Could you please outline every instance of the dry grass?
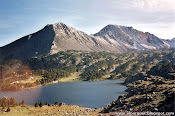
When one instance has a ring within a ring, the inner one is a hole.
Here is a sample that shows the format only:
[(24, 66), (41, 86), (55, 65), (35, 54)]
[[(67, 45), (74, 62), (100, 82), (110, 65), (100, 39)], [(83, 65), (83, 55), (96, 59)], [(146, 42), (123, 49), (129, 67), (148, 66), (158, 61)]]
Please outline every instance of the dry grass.
[(103, 76), (102, 77), (103, 80), (108, 78), (112, 75), (109, 74), (107, 74)]
[(18, 82), (20, 83), (32, 83), (36, 82), (36, 81), (41, 79), (43, 77), (38, 76), (34, 76), (32, 80), (31, 78), (27, 80), (22, 80)]
[(94, 110), (96, 109), (94, 109), (81, 107), (73, 105), (64, 105), (62, 106), (47, 106), (39, 107), (35, 108), (34, 106), (30, 106), (20, 107), (21, 106), (14, 107), (10, 107), (11, 111), (10, 112), (6, 112), (4, 113), (0, 112), (0, 115), (5, 116), (52, 116), (50, 115), (55, 116), (98, 116), (98, 115), (101, 110), (99, 109)]
[(58, 82), (68, 82), (77, 81), (81, 80), (79, 74), (80, 76), (81, 72), (75, 72), (77, 73), (73, 73), (68, 77), (59, 79)]

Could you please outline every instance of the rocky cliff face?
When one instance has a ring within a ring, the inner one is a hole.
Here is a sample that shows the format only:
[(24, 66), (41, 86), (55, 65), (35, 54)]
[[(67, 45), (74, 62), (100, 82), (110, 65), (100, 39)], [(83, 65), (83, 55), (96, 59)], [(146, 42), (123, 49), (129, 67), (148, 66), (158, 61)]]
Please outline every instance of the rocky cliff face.
[(172, 42), (162, 40), (152, 34), (151, 34), (147, 32), (145, 33), (137, 30), (131, 27), (128, 27), (116, 25), (108, 25), (102, 29), (102, 30), (97, 33), (93, 35), (89, 35), (85, 33), (74, 28), (70, 27), (63, 23), (57, 23), (55, 24), (49, 24), (39, 31), (21, 38), (21, 39), (15, 41), (10, 44), (3, 47), (0, 47), (0, 60), (15, 59), (26, 59), (34, 56), (46, 54), (53, 54), (59, 52), (57, 51), (72, 50), (93, 51), (99, 51), (116, 52), (120, 52), (132, 50), (158, 49), (165, 48), (169, 48), (170, 46), (174, 47), (174, 43)]
[(160, 39), (154, 35), (147, 32), (145, 33), (137, 30), (132, 27), (128, 27), (116, 25), (107, 25), (107, 26), (102, 29), (102, 30), (95, 34), (93, 35), (95, 36), (99, 36), (103, 38), (107, 41), (114, 46), (116, 46), (123, 50), (134, 49), (142, 50), (149, 49), (155, 49), (166, 48), (169, 46)]
[(110, 44), (102, 38), (93, 36), (94, 35), (87, 35), (87, 34), (83, 32), (68, 26), (62, 23), (57, 23), (53, 25), (54, 33), (55, 31), (55, 36), (51, 50), (51, 53), (57, 53), (58, 51), (67, 50), (74, 50), (91, 51), (106, 51), (117, 52), (118, 50), (119, 49), (113, 48), (112, 49)]

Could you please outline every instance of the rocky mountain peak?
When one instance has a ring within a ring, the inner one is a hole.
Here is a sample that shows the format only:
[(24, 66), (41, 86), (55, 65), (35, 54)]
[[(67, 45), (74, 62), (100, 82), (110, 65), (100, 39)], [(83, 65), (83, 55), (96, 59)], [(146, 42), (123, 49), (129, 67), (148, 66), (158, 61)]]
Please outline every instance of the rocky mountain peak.
[(106, 26), (97, 33), (93, 35), (98, 36), (100, 36), (105, 34), (111, 31), (118, 30), (120, 27), (120, 25), (114, 25), (110, 24)]
[(71, 50), (94, 51), (120, 52), (133, 50), (134, 49), (140, 50), (151, 49), (159, 49), (172, 47), (173, 49), (175, 46), (175, 38), (169, 41), (163, 40), (159, 38), (154, 35), (147, 32), (145, 33), (137, 30), (132, 27), (123, 26), (117, 25), (113, 25), (111, 24), (106, 26), (97, 33), (93, 35), (89, 35), (72, 27), (68, 26), (65, 24), (61, 22), (58, 23), (46, 25), (44, 28), (37, 32), (23, 37), (10, 44), (3, 47), (0, 47), (0, 51), (1, 55), (0, 59), (12, 58), (21, 59), (26, 59), (34, 56), (46, 54), (52, 54), (56, 53), (60, 51)]
[(47, 24), (44, 28), (44, 29), (47, 28), (52, 27), (52, 28), (55, 32), (60, 31), (69, 31), (74, 29), (71, 27), (70, 27), (62, 22), (57, 22), (59, 23), (51, 24)]
[[(57, 51), (71, 50), (75, 50), (92, 51), (110, 51), (111, 49), (111, 45), (105, 41), (102, 40), (93, 36), (94, 35), (89, 35), (72, 27), (70, 27), (63, 23), (55, 23), (57, 24), (53, 24), (53, 28), (55, 35), (53, 42), (52, 41), (53, 45), (52, 44), (51, 49), (50, 53), (53, 54), (59, 52)], [(112, 50), (114, 51), (113, 47)], [(116, 52), (116, 49), (115, 50)]]
[(108, 25), (105, 27), (97, 33), (93, 35), (102, 37), (107, 41), (112, 44), (114, 45), (118, 44), (117, 45), (121, 47), (119, 48), (136, 49), (142, 50), (149, 49), (158, 49), (168, 47), (166, 44), (164, 44), (162, 40), (154, 35), (148, 32), (143, 33), (145, 32), (139, 31), (137, 30), (132, 27), (123, 26), (117, 25)]
[(72, 27), (70, 27), (65, 24), (61, 22), (53, 24), (53, 27), (64, 30), (71, 28)]
[(123, 32), (123, 30), (131, 31), (135, 29), (133, 27), (129, 27), (118, 25), (110, 24), (106, 26), (97, 33), (93, 35), (98, 36), (103, 36), (105, 34), (118, 33)]

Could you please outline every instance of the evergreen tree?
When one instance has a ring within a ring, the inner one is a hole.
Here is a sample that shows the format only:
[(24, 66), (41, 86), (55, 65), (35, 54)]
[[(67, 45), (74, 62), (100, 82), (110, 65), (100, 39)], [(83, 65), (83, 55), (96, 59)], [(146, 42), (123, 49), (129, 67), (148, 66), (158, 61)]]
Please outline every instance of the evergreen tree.
[(9, 103), (9, 105), (13, 106), (17, 106), (18, 103), (17, 102), (15, 98), (10, 98)]
[(41, 108), (43, 106), (43, 102), (40, 102), (39, 105)]
[(48, 102), (46, 102), (45, 105), (48, 105)]
[(24, 100), (21, 101), (21, 106), (24, 106)]
[(38, 107), (39, 105), (38, 101), (36, 104), (35, 102), (35, 107)]
[(56, 100), (55, 105), (58, 105), (58, 102)]

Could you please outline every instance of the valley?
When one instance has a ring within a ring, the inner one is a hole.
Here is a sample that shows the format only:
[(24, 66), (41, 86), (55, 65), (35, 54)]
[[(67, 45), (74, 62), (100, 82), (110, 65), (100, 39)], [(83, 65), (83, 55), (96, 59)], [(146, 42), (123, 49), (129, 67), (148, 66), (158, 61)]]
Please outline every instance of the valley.
[[(119, 53), (97, 52), (85, 52), (72, 50), (66, 51), (62, 51), (52, 55), (43, 55), (24, 60), (25, 61), (11, 60), (1, 65), (1, 69), (4, 71), (2, 75), (1, 82), (1, 92), (6, 91), (13, 91), (26, 89), (33, 88), (40, 86), (44, 86), (50, 84), (62, 82), (83, 81), (96, 81), (110, 79), (110, 80), (121, 79), (125, 80), (123, 84), (129, 88), (125, 90), (129, 93), (124, 95), (119, 96), (118, 100), (114, 101), (106, 106), (105, 108), (100, 110), (99, 113), (112, 114), (118, 111), (135, 111), (133, 112), (142, 111), (155, 111), (170, 112), (174, 110), (174, 106), (173, 101), (174, 96), (175, 60), (175, 52), (172, 48), (171, 50), (141, 51), (126, 53)], [(24, 69), (26, 70), (21, 70), (21, 68)], [(8, 70), (5, 68), (8, 67)]]
[[(174, 60), (174, 50), (162, 50), (158, 51), (147, 51), (149, 52), (144, 51), (132, 52), (128, 53), (118, 54), (103, 52), (93, 52), (71, 51), (59, 52), (55, 54), (51, 55), (45, 55), (31, 58), (27, 60), (22, 61), (16, 60), (11, 60), (0, 65), (2, 70), (1, 74), (2, 76), (0, 80), (2, 84), (1, 85), (1, 91), (5, 91), (12, 90), (20, 90), (38, 86), (45, 85), (58, 82), (75, 81), (89, 81), (109, 79), (126, 79), (130, 82), (131, 79), (137, 79), (135, 78), (138, 74), (147, 75), (145, 74), (153, 75), (156, 66), (161, 63), (164, 62), (168, 63), (173, 64)], [(165, 76), (163, 75), (155, 75), (158, 76)]]
[[(119, 91), (116, 85), (113, 89), (112, 87), (117, 83), (113, 83), (119, 79), (124, 81), (120, 87), (125, 86), (127, 87), (126, 92), (128, 93), (121, 95), (114, 95), (118, 98), (107, 100), (108, 104), (103, 108), (104, 104), (96, 109), (90, 108), (89, 114), (86, 112), (87, 108), (79, 106), (74, 106), (75, 104), (79, 105), (77, 101), (71, 105), (47, 107), (47, 105), (41, 108), (25, 105), (25, 107), (18, 106), (12, 107), (7, 105), (6, 108), (11, 107), (12, 111), (10, 112), (4, 112), (1, 114), (8, 113), (9, 114), (20, 111), (21, 115), (42, 115), (41, 112), (48, 114), (48, 108), (53, 115), (59, 110), (58, 115), (64, 114), (62, 115), (73, 114), (65, 111), (75, 109), (80, 115), (84, 111), (85, 115), (112, 115), (116, 112), (124, 112), (128, 111), (135, 112), (141, 111), (162, 112), (170, 112), (174, 111), (175, 77), (175, 58), (174, 39), (170, 40), (161, 39), (150, 33), (146, 32), (142, 32), (131, 27), (116, 25), (108, 25), (95, 34), (89, 35), (63, 23), (57, 23), (53, 24), (49, 24), (39, 31), (29, 35), (27, 35), (9, 44), (0, 48), (0, 93), (7, 93), (37, 90), (40, 89), (46, 92), (44, 88), (51, 87), (52, 93), (56, 87), (63, 84), (63, 88), (67, 83), (69, 86), (69, 82), (74, 85), (78, 85), (78, 83), (85, 83), (81, 85), (80, 90), (75, 86), (75, 90), (79, 90), (81, 92), (87, 92), (80, 95), (86, 95), (79, 98), (80, 102), (84, 98), (88, 97), (88, 95), (93, 95), (97, 96), (96, 92), (88, 94), (87, 88), (90, 90), (94, 90), (99, 87), (97, 91), (103, 93), (96, 100), (90, 103), (95, 103), (103, 97), (112, 95), (112, 93), (106, 94), (109, 92)], [(36, 91), (35, 95), (37, 95), (41, 98), (48, 95), (46, 93), (42, 96), (40, 96), (43, 91)], [(2, 105), (0, 107), (4, 107), (4, 102), (0, 102)], [(63, 93), (67, 95), (67, 94), (63, 89)], [(32, 102), (42, 102), (36, 100)], [(86, 91), (82, 90), (84, 86)], [(97, 84), (102, 83), (102, 86)], [(123, 88), (121, 93), (124, 93)], [(95, 89), (94, 87), (93, 83), (95, 83)], [(58, 94), (51, 94), (53, 96)]]

